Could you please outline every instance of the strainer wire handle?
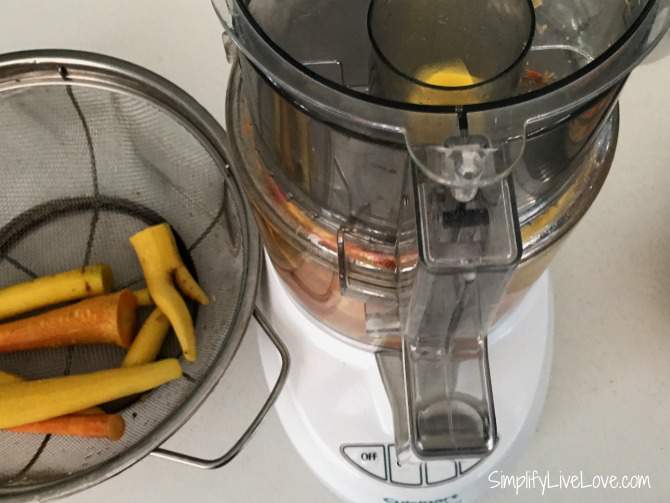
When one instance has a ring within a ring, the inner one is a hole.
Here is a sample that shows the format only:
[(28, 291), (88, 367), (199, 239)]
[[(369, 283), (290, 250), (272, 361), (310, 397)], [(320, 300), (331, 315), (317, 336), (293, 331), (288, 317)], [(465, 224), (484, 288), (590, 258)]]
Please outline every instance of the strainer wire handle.
[(212, 459), (205, 459), (174, 451), (159, 448), (150, 453), (154, 456), (202, 469), (218, 469), (230, 463), (243, 449), (252, 437), (277, 399), (283, 388), (287, 378), (290, 365), (290, 358), (286, 347), (259, 309), (255, 307), (253, 315), (279, 353), (282, 361), (280, 372), (267, 400), (248, 428), (230, 450), (218, 458)]

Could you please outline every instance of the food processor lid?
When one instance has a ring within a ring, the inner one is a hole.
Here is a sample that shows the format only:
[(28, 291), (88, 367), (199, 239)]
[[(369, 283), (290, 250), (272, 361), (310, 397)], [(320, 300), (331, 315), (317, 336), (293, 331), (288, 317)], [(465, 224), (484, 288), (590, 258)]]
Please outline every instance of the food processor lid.
[(652, 10), (667, 2), (651, 0), (572, 0), (560, 2), (541, 0), (339, 0), (228, 0), (237, 19), (233, 26), (238, 34), (244, 23), (248, 23), (277, 54), (295, 68), (328, 87), (368, 101), (398, 107), (417, 106), (429, 109), (453, 106), (490, 106), (528, 99), (564, 86), (596, 69), (632, 37)]
[[(352, 0), (225, 0), (212, 0), (228, 36), (261, 74), (301, 109), (317, 119), (381, 141), (404, 142), (413, 161), (434, 181), (468, 193), (503, 180), (522, 159), (526, 137), (552, 127), (625, 78), (662, 37), (670, 22), (670, 0), (569, 0), (558, 2), (543, 0)], [(458, 174), (464, 158), (472, 166), (476, 176)]]

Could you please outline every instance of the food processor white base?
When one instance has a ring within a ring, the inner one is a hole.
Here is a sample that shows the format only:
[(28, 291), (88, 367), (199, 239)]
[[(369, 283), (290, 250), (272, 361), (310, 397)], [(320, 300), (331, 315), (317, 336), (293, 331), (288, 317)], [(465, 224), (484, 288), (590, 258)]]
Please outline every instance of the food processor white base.
[[(497, 325), (489, 337), (490, 360), (499, 436), (499, 442), (493, 453), (483, 460), (471, 459), (398, 466), (394, 461), (392, 413), (373, 352), (344, 342), (342, 338), (306, 314), (289, 295), (268, 260), (259, 298), (259, 306), (287, 346), (291, 357), (291, 366), (288, 379), (276, 406), (282, 425), (301, 456), (320, 479), (333, 491), (345, 500), (358, 503), (470, 503), (476, 501), (491, 485), (488, 475), (497, 470), (508, 471), (529, 440), (538, 422), (547, 392), (553, 345), (553, 303), (550, 279), (546, 273), (532, 288), (520, 305)], [(261, 334), (258, 338), (266, 378), (271, 386), (280, 368), (276, 351), (266, 337)]]

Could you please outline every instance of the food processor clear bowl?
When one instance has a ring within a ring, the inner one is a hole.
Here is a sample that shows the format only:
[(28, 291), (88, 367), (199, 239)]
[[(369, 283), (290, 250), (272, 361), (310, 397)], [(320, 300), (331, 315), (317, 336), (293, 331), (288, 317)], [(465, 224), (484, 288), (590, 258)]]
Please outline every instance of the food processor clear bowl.
[[(361, 161), (350, 164), (344, 163), (327, 173), (318, 163), (300, 161), (317, 155), (322, 146), (312, 150), (308, 142), (315, 137), (304, 133), (320, 126), (307, 115), (294, 109), (281, 95), (274, 95), (276, 116), (271, 122), (280, 127), (270, 135), (275, 141), (268, 145), (257, 131), (252, 114), (260, 102), (248, 100), (243, 88), (249, 88), (255, 75), (246, 73), (243, 85), (240, 66), (234, 65), (226, 110), (233, 163), (245, 167), (240, 178), (256, 216), (266, 249), (277, 271), (295, 298), (314, 318), (354, 341), (371, 347), (398, 349), (401, 343), (398, 329), (373, 325), (373, 319), (388, 310), (388, 299), (393, 297), (396, 286), (395, 231), (392, 220), (383, 218), (385, 211), (397, 216), (397, 198), (382, 199), (394, 184), (388, 168), (385, 172), (388, 180), (383, 184), (378, 183), (378, 177), (354, 177)], [(609, 171), (615, 152), (618, 133), (618, 112), (605, 121), (606, 112), (616, 94), (612, 92), (560, 127), (561, 134), (532, 140), (537, 157), (533, 170), (518, 174), (516, 195), (522, 224), (521, 229), (524, 247), (523, 261), (515, 273), (499, 308), (499, 317), (516, 305), (526, 291), (542, 274), (558, 250), (558, 244), (578, 222), (596, 197)], [(339, 270), (338, 237), (342, 237), (341, 227), (346, 229), (350, 189), (375, 196), (379, 209), (360, 216), (357, 226), (349, 232), (346, 253), (348, 273), (360, 288), (375, 293), (377, 298), (342, 293)], [(265, 80), (258, 79), (259, 98), (267, 90)], [(590, 138), (580, 149), (571, 138)], [(407, 266), (417, 262), (415, 252), (406, 257)], [(386, 146), (401, 157), (404, 151), (393, 146)], [(554, 156), (558, 147), (564, 149), (563, 157)], [(267, 110), (261, 110), (259, 116), (272, 117)], [(371, 165), (368, 169), (379, 171), (382, 167)], [(402, 174), (399, 168), (395, 173), (396, 179)], [(329, 132), (333, 136), (339, 138), (339, 132)], [(348, 138), (349, 146), (357, 140)], [(310, 151), (306, 158), (299, 155)]]

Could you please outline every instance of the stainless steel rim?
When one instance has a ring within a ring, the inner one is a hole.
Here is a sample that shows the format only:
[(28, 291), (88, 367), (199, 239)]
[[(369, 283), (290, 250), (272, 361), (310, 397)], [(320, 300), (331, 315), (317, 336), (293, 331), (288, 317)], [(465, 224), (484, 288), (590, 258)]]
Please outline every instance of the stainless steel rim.
[(172, 114), (175, 120), (188, 125), (215, 159), (221, 160), (220, 168), (240, 196), (241, 206), (240, 213), (247, 226), (244, 245), (246, 249), (244, 279), (246, 288), (237, 305), (227, 342), (222, 347), (215, 359), (216, 363), (210, 367), (193, 394), (159, 427), (127, 451), (85, 472), (58, 482), (22, 488), (0, 489), (0, 499), (7, 501), (42, 501), (63, 497), (91, 487), (120, 473), (144, 458), (167, 440), (192, 416), (218, 383), (236, 354), (252, 315), (260, 277), (261, 253), (260, 239), (247, 202), (238, 183), (233, 167), (228, 164), (228, 150), (225, 132), (212, 116), (188, 94), (173, 84), (152, 72), (128, 62), (102, 55), (78, 51), (52, 50), (41, 50), (8, 54), (0, 57), (0, 91), (40, 85), (75, 85), (102, 88), (135, 95), (153, 102)]

